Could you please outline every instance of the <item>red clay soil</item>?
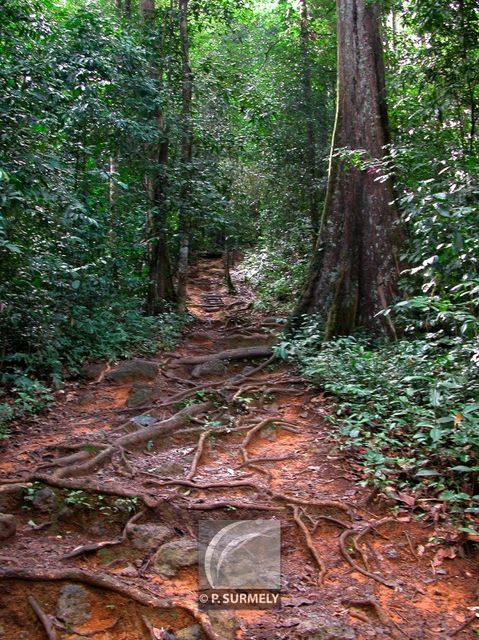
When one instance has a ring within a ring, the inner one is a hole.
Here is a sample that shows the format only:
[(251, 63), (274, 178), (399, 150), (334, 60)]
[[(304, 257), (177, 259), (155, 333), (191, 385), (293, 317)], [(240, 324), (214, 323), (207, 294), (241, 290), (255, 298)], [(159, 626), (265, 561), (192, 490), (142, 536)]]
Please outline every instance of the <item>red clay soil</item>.
[[(358, 638), (462, 639), (477, 637), (473, 606), (478, 604), (478, 566), (473, 549), (460, 544), (452, 528), (391, 503), (358, 484), (362, 470), (340, 450), (338, 437), (325, 420), (331, 400), (299, 378), (295, 371), (274, 361), (255, 372), (251, 369), (266, 362), (236, 360), (192, 378), (193, 365), (178, 364), (178, 359), (217, 353), (227, 349), (271, 345), (281, 326), (253, 310), (254, 293), (234, 275), (238, 289), (236, 296), (226, 294), (221, 261), (203, 260), (190, 272), (189, 308), (195, 319), (175, 352), (150, 358), (159, 368), (150, 405), (133, 411), (125, 405), (134, 383), (119, 385), (100, 380), (90, 383), (73, 383), (57, 395), (56, 405), (45, 415), (14, 426), (11, 437), (2, 444), (0, 459), (0, 510), (15, 514), (18, 533), (0, 543), (0, 638), (7, 640), (40, 640), (49, 636), (27, 600), (32, 594), (53, 625), (57, 640), (92, 637), (98, 640), (140, 640), (165, 637), (157, 629), (170, 628), (173, 633), (198, 621), (204, 637), (221, 639)], [(151, 555), (132, 546), (127, 535), (121, 544), (67, 559), (61, 558), (78, 546), (118, 539), (134, 511), (143, 511), (137, 522), (170, 525), (178, 536), (196, 536), (198, 521), (207, 518), (276, 518), (282, 522), (282, 608), (277, 610), (234, 612), (240, 628), (232, 634), (224, 620), (211, 626), (208, 616), (197, 613), (197, 568), (182, 568), (173, 580), (159, 577), (152, 566)], [(90, 621), (73, 629), (62, 627), (54, 617), (59, 591), (65, 583), (89, 582), (84, 576), (94, 576), (87, 587), (92, 608)], [(144, 413), (162, 421), (191, 406), (193, 401), (204, 403), (205, 411), (181, 420), (173, 429), (138, 445), (121, 447), (116, 441), (134, 428), (130, 419)], [(102, 451), (110, 454), (88, 471), (66, 462), (56, 465), (56, 459), (82, 451), (81, 465)], [(31, 501), (42, 487), (55, 486), (57, 504), (49, 510), (38, 510)], [(150, 481), (187, 480), (191, 486), (161, 485)], [(232, 483), (239, 480), (246, 486), (203, 487), (212, 483)], [(199, 440), (204, 431), (202, 456), (195, 456)], [(10, 486), (14, 479), (29, 486), (23, 489)], [(313, 630), (307, 631), (299, 623), (310, 620)], [(195, 385), (211, 392), (197, 395)], [(144, 616), (157, 631), (146, 629)]]

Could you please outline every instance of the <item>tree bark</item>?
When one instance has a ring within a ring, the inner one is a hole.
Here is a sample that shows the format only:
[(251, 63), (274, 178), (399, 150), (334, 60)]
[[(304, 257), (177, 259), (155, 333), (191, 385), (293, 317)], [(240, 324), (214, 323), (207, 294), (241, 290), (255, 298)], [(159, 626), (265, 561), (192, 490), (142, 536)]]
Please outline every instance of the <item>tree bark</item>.
[[(153, 206), (149, 222), (149, 281), (147, 303), (147, 312), (151, 315), (157, 315), (163, 312), (172, 304), (176, 303), (176, 294), (174, 289), (167, 237), (166, 202), (167, 170), (169, 151), (169, 142), (166, 138), (158, 147), (157, 174), (149, 183), (149, 199)], [(164, 130), (162, 114), (158, 113), (160, 131)]]
[(182, 127), (181, 158), (183, 166), (182, 186), (180, 197), (179, 225), (180, 249), (178, 268), (178, 278), (177, 289), (178, 303), (180, 311), (184, 311), (186, 306), (189, 252), (190, 232), (190, 224), (188, 207), (189, 193), (189, 182), (192, 159), (193, 137), (192, 133), (191, 110), (193, 87), (193, 77), (190, 63), (188, 21), (188, 8), (189, 0), (179, 0), (180, 22), (180, 34), (182, 58)]
[(366, 159), (381, 160), (384, 155), (384, 146), (389, 142), (385, 93), (384, 70), (379, 6), (366, 0), (337, 0), (338, 51), (338, 85), (336, 122), (330, 164), (328, 190), (322, 219), (318, 245), (311, 264), (309, 276), (294, 315), (294, 322), (298, 323), (303, 314), (318, 314), (324, 323), (325, 339), (351, 333), (358, 325), (374, 332), (395, 333), (391, 320), (377, 314), (390, 304), (395, 296), (398, 271), (396, 248), (399, 236), (395, 226), (397, 215), (392, 203), (394, 196), (390, 180), (378, 181), (378, 171), (371, 166), (365, 169), (355, 166), (347, 159), (337, 156), (338, 149), (364, 150)]
[[(167, 198), (166, 194), (167, 180), (167, 170), (169, 155), (169, 141), (162, 112), (157, 106), (154, 111), (154, 117), (158, 132), (159, 142), (147, 149), (147, 154), (152, 164), (152, 173), (146, 177), (147, 194), (151, 207), (149, 215), (147, 235), (148, 245), (148, 270), (149, 274), (147, 300), (147, 314), (152, 315), (157, 315), (167, 310), (170, 305), (176, 303), (176, 296), (173, 283), (171, 265), (169, 256), (167, 230)], [(140, 0), (140, 20), (147, 26), (152, 25), (155, 17), (155, 0)], [(151, 73), (153, 78), (161, 82), (163, 78), (162, 59), (164, 55), (164, 29), (159, 50), (159, 62), (154, 65)]]

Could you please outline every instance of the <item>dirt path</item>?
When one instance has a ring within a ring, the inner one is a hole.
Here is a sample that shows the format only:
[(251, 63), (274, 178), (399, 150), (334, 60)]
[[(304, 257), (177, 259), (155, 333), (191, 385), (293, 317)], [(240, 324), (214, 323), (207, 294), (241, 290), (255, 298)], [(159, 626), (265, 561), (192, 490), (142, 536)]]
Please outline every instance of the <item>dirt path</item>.
[[(466, 554), (451, 532), (412, 517), (407, 507), (391, 509), (357, 484), (359, 470), (341, 453), (325, 419), (329, 402), (290, 369), (266, 359), (279, 325), (251, 311), (252, 292), (240, 283), (237, 297), (228, 296), (223, 285), (221, 263), (202, 261), (191, 273), (190, 308), (197, 319), (176, 351), (139, 364), (142, 372), (108, 372), (97, 381), (68, 387), (48, 415), (18, 426), (3, 445), (0, 462), (0, 510), (14, 515), (18, 532), (0, 543), (0, 638), (8, 640), (72, 639), (135, 640), (169, 637), (160, 628), (172, 628), (177, 639), (266, 639), (475, 638), (471, 607), (478, 603), (477, 562)], [(199, 520), (207, 519), (279, 519), (282, 524), (282, 609), (205, 615), (197, 610), (197, 576), (193, 549)], [(186, 362), (227, 350), (263, 347), (263, 357), (252, 361), (233, 359), (198, 365)], [(167, 557), (162, 545), (172, 543), (176, 555)], [(447, 544), (438, 547), (436, 536), (444, 535)], [(128, 408), (124, 403), (136, 401), (141, 407)], [(81, 588), (69, 595), (72, 584)]]

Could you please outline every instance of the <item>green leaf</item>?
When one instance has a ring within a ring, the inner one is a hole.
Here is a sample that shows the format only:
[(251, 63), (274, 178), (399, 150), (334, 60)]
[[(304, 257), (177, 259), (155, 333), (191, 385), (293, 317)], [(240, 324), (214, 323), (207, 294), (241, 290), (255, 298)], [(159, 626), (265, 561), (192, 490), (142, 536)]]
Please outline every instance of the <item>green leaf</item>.
[(440, 476), (439, 472), (431, 469), (423, 469), (414, 474), (418, 477), (431, 477)]

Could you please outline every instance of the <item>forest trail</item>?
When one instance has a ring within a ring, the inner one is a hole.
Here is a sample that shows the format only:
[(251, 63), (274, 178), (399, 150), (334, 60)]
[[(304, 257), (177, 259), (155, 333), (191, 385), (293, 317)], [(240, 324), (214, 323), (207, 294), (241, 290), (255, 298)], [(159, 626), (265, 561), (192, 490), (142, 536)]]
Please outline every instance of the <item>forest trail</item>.
[[(477, 603), (478, 569), (473, 559), (462, 553), (453, 532), (413, 518), (407, 508), (392, 510), (359, 484), (360, 470), (338, 447), (338, 441), (325, 419), (331, 400), (300, 378), (292, 368), (266, 358), (280, 324), (251, 310), (254, 293), (234, 276), (239, 293), (231, 297), (223, 284), (222, 261), (204, 259), (190, 271), (189, 308), (196, 319), (173, 354), (160, 353), (134, 372), (124, 366), (96, 375), (97, 381), (67, 387), (48, 414), (18, 426), (2, 445), (0, 464), (0, 509), (15, 516), (18, 532), (0, 543), (0, 638), (7, 640), (75, 639), (140, 640), (169, 637), (154, 629), (171, 628), (179, 640), (207, 637), (215, 640), (330, 639), (410, 638), (415, 639), (474, 638), (470, 607)], [(197, 610), (197, 574), (193, 550), (199, 521), (205, 519), (276, 518), (282, 522), (282, 609), (205, 615)], [(192, 361), (227, 350), (260, 347), (253, 363), (239, 358), (196, 365)], [(176, 557), (155, 556), (158, 547), (177, 540)], [(65, 585), (84, 585), (65, 606)], [(443, 534), (448, 543), (438, 547), (433, 537)]]

